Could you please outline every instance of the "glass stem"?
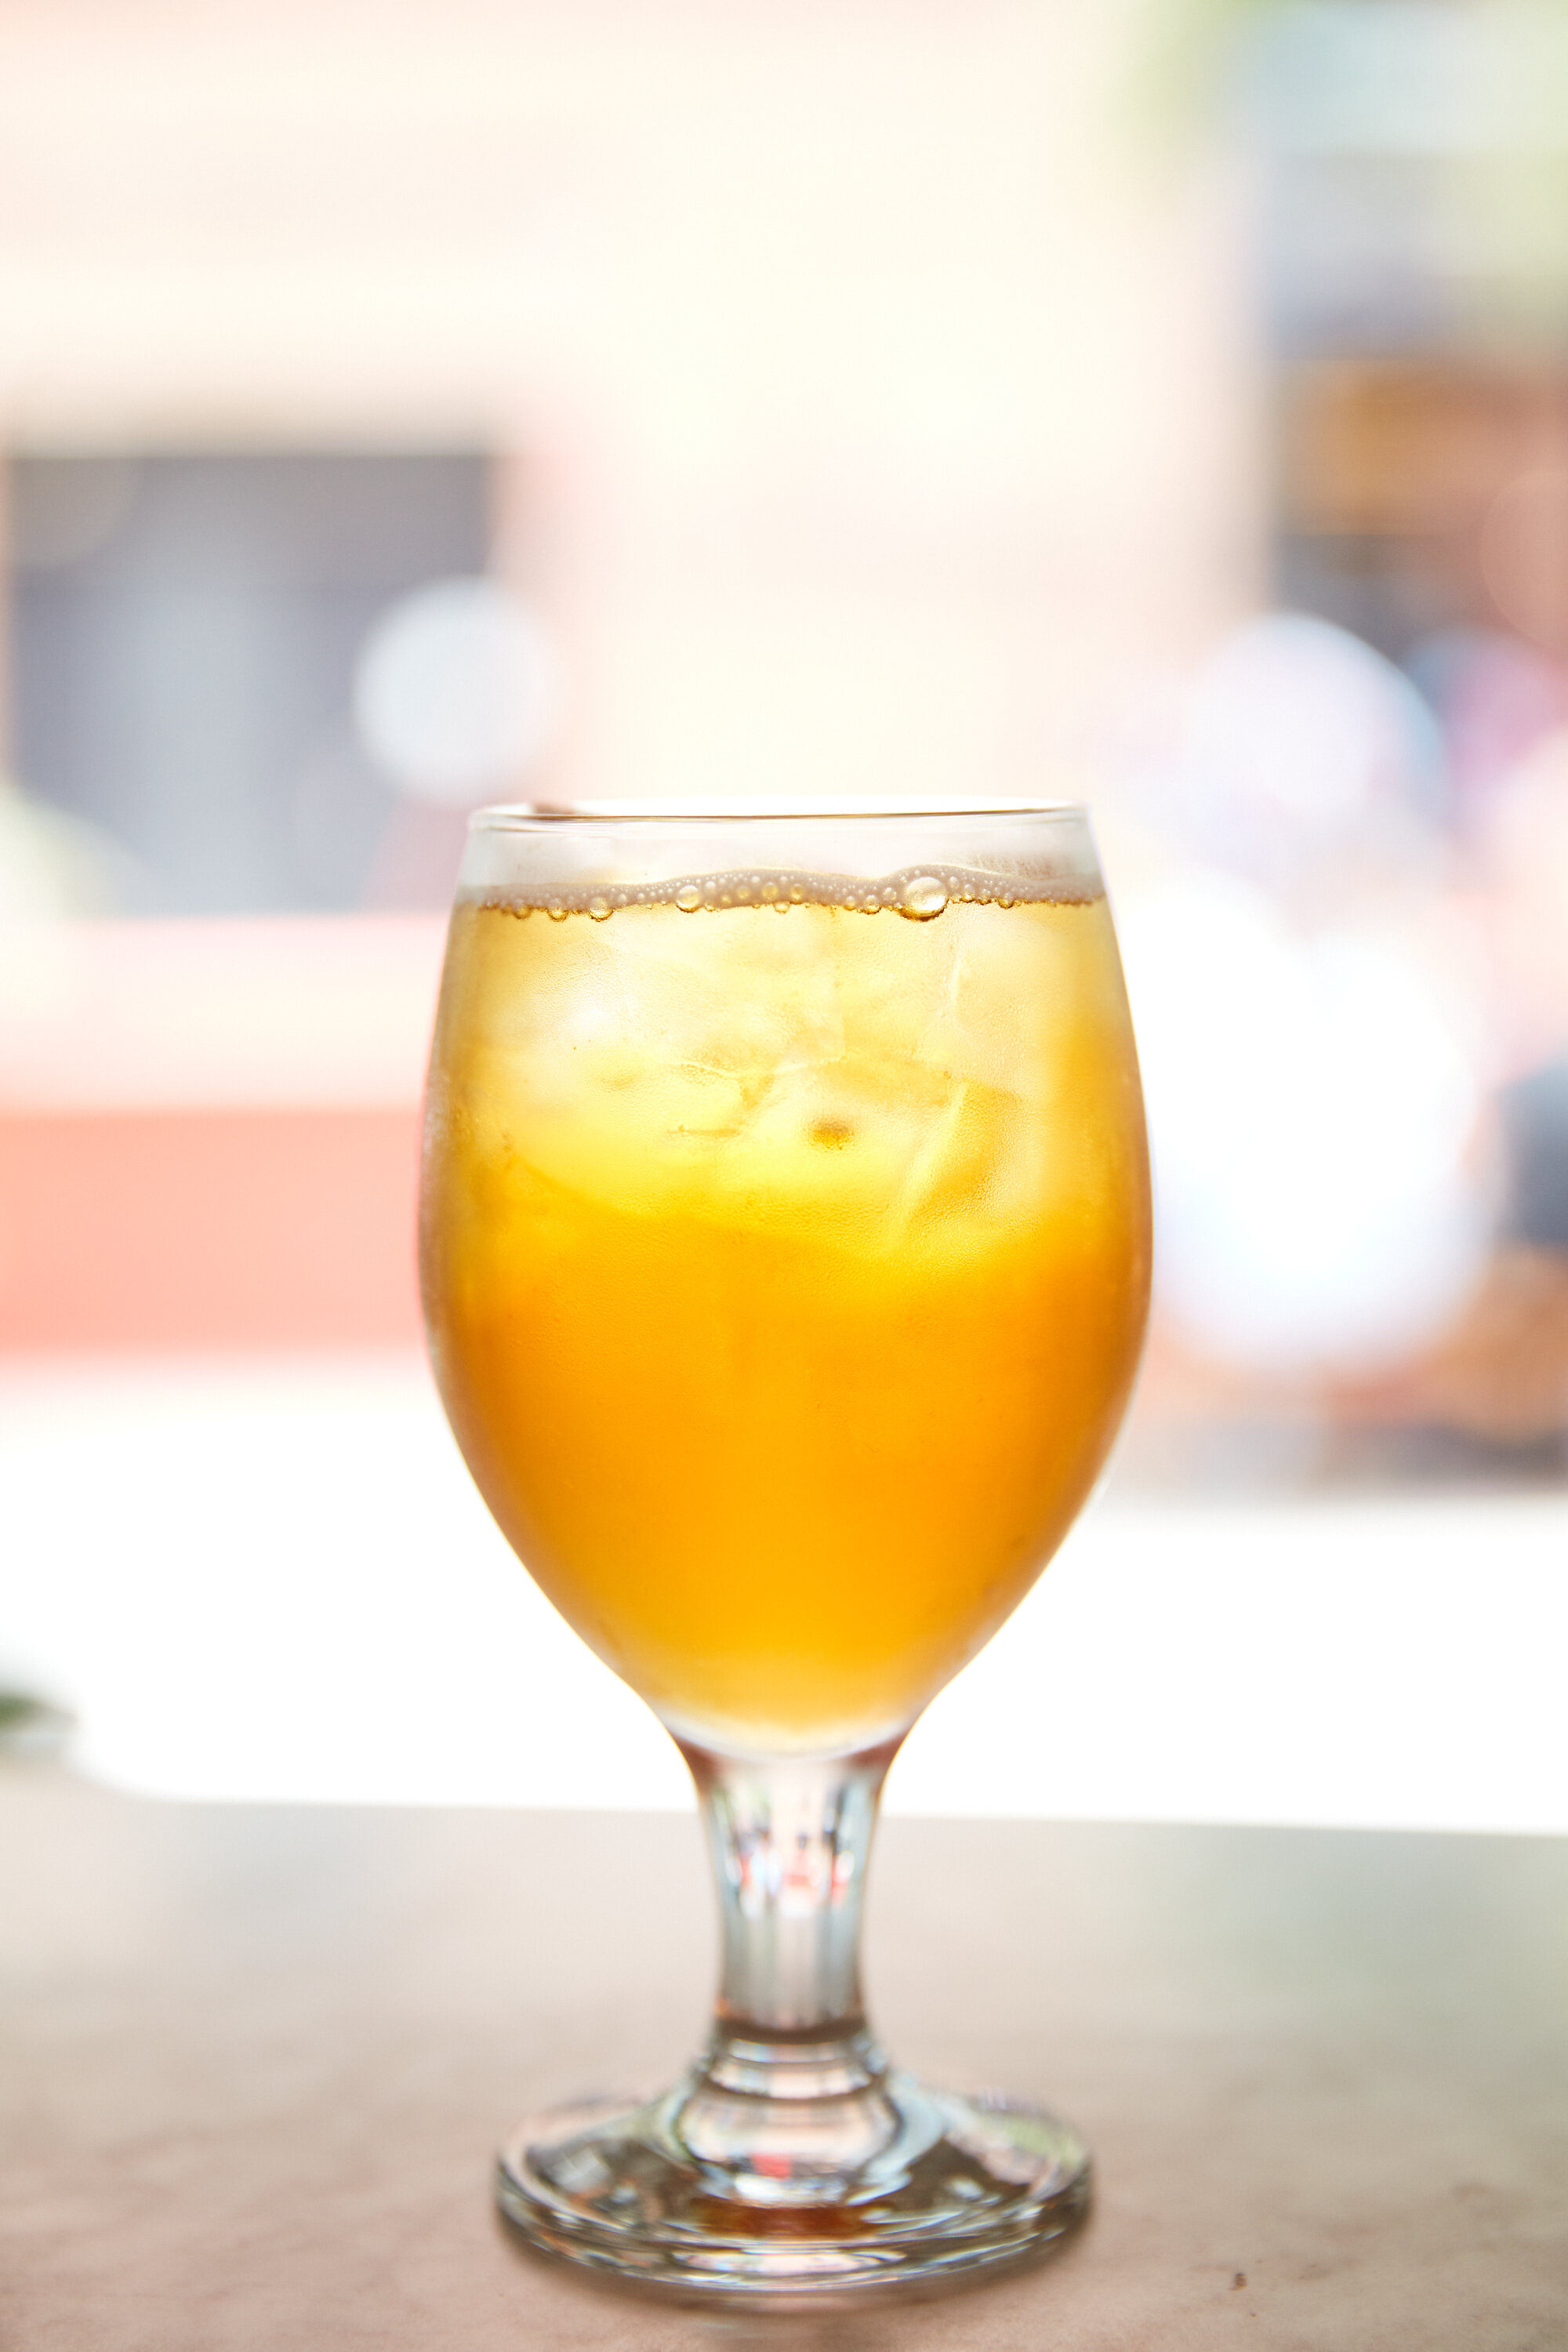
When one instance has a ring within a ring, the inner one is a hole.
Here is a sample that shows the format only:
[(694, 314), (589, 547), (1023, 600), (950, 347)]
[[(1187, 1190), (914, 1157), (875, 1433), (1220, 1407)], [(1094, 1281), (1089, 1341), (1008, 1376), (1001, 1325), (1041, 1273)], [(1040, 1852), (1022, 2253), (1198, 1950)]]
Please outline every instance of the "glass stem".
[(712, 1857), (720, 1908), (721, 1953), (713, 2034), (700, 2074), (709, 2085), (768, 2099), (855, 2095), (880, 2077), (884, 2063), (867, 2030), (859, 1971), (859, 1943), (867, 1862), (883, 1783), (899, 1740), (858, 1753), (826, 1759), (737, 1759), (683, 1745), (700, 1797)]

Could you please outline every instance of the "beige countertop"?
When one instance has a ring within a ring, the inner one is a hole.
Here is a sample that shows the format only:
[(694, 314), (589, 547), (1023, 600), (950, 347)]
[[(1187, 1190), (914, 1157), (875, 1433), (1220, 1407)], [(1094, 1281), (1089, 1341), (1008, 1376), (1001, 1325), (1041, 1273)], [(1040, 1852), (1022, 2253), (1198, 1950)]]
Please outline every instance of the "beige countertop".
[(614, 2352), (1221, 2352), (1230, 2345), (1329, 2352), (1554, 2352), (1568, 2343), (1568, 1843), (1550, 1840), (894, 1820), (885, 1825), (872, 1880), (869, 1973), (878, 2023), (900, 2057), (952, 2082), (1046, 2095), (1086, 2129), (1100, 2160), (1100, 2201), (1089, 2231), (1058, 2261), (963, 2295), (814, 2320), (735, 2319), (613, 2295), (512, 2249), (490, 2217), (489, 2155), (504, 2128), (541, 2099), (671, 2074), (700, 2032), (713, 1940), (695, 1822), (668, 1816), (167, 1805), (112, 1796), (40, 1769), (0, 1776), (0, 2344), (6, 2352), (317, 2352), (614, 2347)]

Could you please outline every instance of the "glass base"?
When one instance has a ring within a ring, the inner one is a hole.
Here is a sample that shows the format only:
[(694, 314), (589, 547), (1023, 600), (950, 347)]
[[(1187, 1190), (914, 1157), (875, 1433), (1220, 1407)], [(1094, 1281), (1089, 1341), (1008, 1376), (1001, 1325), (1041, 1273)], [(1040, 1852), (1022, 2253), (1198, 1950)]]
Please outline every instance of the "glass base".
[(635, 2106), (603, 2099), (538, 2115), (524, 2125), (500, 2158), (496, 2192), (503, 2214), (538, 2250), (605, 2274), (711, 2299), (826, 2295), (896, 2284), (934, 2284), (1023, 2260), (1071, 2232), (1089, 2210), (1090, 2169), (1087, 2148), (1070, 2126), (1031, 2106), (937, 2091), (904, 2074), (878, 2068), (863, 2084), (824, 2099), (761, 2102), (716, 2083), (706, 2069), (662, 2098)]

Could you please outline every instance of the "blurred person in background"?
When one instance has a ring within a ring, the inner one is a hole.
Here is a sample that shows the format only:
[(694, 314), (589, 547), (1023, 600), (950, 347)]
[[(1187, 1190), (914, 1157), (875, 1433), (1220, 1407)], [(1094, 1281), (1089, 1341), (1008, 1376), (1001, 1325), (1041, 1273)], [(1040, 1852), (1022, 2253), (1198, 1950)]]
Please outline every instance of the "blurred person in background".
[(1254, 189), (1252, 263), (1264, 383), (1271, 609), (1212, 645), (1135, 757), (1116, 757), (1103, 821), (1124, 852), (1124, 936), (1148, 1076), (1160, 1196), (1163, 1316), (1145, 1396), (1145, 1431), (1185, 1431), (1164, 1459), (1247, 1475), (1342, 1468), (1560, 1473), (1568, 1423), (1568, 17), (1552, 5), (1457, 0), (1417, 9), (1363, 0), (1265, 0), (1217, 13), (1173, 5), (1158, 16), (1164, 94), (1218, 102)]
[(1400, 669), (1351, 635), (1309, 616), (1280, 614), (1246, 625), (1200, 667), (1167, 758), (1126, 782), (1107, 813), (1130, 853), (1122, 925), (1151, 1098), (1161, 1199), (1161, 1286), (1171, 1359), (1155, 1358), (1155, 1382), (1180, 1391), (1205, 1363), (1240, 1413), (1269, 1397), (1290, 1427), (1465, 1440), (1526, 1463), (1550, 1457), (1568, 1416), (1568, 1171), (1563, 1050), (1568, 1024), (1568, 737), (1546, 734), (1479, 796), (1455, 789), (1453, 750), (1435, 715)]

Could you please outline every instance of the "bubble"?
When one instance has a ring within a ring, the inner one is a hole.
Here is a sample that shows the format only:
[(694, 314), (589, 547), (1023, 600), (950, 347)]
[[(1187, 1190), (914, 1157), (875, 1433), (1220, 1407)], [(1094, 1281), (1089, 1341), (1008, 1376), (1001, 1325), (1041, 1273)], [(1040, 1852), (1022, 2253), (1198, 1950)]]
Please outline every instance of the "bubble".
[(900, 912), (911, 920), (925, 921), (938, 917), (946, 909), (948, 894), (942, 882), (935, 877), (926, 874), (919, 874), (905, 879), (900, 902)]
[(731, 871), (686, 879), (582, 889), (559, 888), (531, 897), (488, 896), (480, 903), (521, 917), (532, 908), (558, 921), (583, 913), (598, 921), (625, 907), (675, 908), (682, 911), (753, 908), (767, 904), (782, 913), (794, 905), (874, 913), (888, 906), (910, 919), (927, 920), (958, 902), (994, 904), (1005, 908), (1029, 903), (1087, 904), (1100, 895), (1094, 881), (1044, 874), (1002, 887), (984, 876), (959, 868), (914, 868), (877, 879), (784, 872), (759, 875)]

